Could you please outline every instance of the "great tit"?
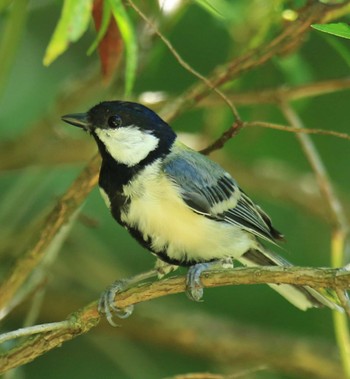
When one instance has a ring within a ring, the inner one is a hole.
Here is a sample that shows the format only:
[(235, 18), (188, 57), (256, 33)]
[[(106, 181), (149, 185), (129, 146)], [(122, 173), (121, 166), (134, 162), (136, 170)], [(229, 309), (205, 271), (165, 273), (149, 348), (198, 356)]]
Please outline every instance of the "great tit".
[[(284, 237), (273, 227), (269, 216), (246, 195), (229, 173), (216, 163), (180, 142), (171, 127), (149, 108), (138, 103), (122, 101), (105, 101), (95, 106), (86, 113), (64, 115), (61, 120), (86, 130), (95, 140), (102, 158), (99, 180), (100, 191), (114, 219), (121, 225), (142, 245), (158, 258), (156, 269), (138, 277), (134, 280), (148, 278), (156, 273), (160, 276), (179, 266), (189, 266), (187, 278), (187, 294), (194, 300), (200, 300), (203, 292), (200, 281), (201, 272), (217, 265), (232, 266), (232, 259), (237, 260), (248, 266), (291, 266), (288, 261), (263, 247), (261, 239), (275, 243)], [(330, 298), (313, 288), (290, 285), (270, 285), (290, 302), (302, 310), (325, 305), (333, 309), (339, 308)], [(119, 282), (110, 287), (101, 298), (100, 309), (113, 325), (113, 314), (126, 318), (133, 309), (118, 309), (113, 304), (115, 294), (131, 282)]]

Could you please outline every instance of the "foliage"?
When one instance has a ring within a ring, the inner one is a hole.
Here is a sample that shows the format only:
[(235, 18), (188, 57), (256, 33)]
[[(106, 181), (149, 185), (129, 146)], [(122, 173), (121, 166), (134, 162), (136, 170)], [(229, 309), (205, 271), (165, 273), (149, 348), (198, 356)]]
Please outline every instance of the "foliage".
[(350, 25), (349, 25), (345, 23), (331, 23), (329, 24), (324, 24), (326, 25), (320, 24), (316, 24), (312, 25), (313, 28), (320, 31), (343, 38), (350, 39)]
[[(101, 100), (127, 98), (144, 103), (162, 114), (186, 142), (199, 150), (211, 145), (211, 150), (220, 147), (212, 156), (230, 171), (243, 189), (270, 214), (276, 227), (286, 235), (287, 243), (277, 250), (298, 266), (342, 266), (350, 261), (346, 246), (347, 220), (350, 211), (349, 128), (348, 115), (350, 87), (347, 39), (321, 38), (326, 33), (349, 39), (349, 5), (344, 2), (261, 0), (214, 0), (182, 1), (171, 10), (155, 1), (108, 0), (52, 2), (0, 1), (0, 101), (1, 138), (0, 181), (2, 200), (0, 207), (0, 301), (3, 332), (34, 324), (63, 320), (73, 311), (69, 319), (75, 330), (54, 332), (45, 341), (60, 344), (64, 335), (77, 335), (94, 326), (98, 316), (92, 305), (79, 309), (97, 298), (102, 290), (116, 279), (148, 270), (154, 263), (153, 257), (136, 244), (111, 218), (95, 188), (89, 196), (83, 209), (80, 205), (96, 181), (95, 147), (88, 137), (60, 122), (61, 114), (85, 111)], [(335, 315), (335, 328), (330, 310), (300, 312), (265, 286), (241, 286), (207, 288), (203, 304), (192, 303), (182, 294), (138, 304), (132, 317), (121, 322), (122, 328), (113, 329), (104, 322), (87, 334), (16, 370), (14, 375), (26, 377), (75, 378), (83, 377), (160, 378), (191, 372), (207, 372), (239, 375), (244, 378), (345, 378), (336, 345), (343, 356), (343, 367), (347, 367), (347, 319), (341, 315)], [(4, 352), (23, 340), (0, 345)]]

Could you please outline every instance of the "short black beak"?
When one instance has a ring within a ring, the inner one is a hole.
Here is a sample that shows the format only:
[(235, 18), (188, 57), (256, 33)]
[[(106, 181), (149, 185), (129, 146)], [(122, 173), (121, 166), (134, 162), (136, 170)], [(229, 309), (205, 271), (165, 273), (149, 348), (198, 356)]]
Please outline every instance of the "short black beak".
[(81, 113), (77, 114), (68, 114), (61, 117), (61, 119), (65, 122), (78, 127), (82, 128), (87, 131), (91, 130), (90, 129), (91, 124), (89, 120), (88, 115), (87, 113)]

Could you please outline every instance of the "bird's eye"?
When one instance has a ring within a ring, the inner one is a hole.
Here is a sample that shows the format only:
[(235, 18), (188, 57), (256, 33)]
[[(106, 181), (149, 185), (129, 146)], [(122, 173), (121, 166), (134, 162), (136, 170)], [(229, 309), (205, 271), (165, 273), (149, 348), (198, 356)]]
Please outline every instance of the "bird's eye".
[(108, 118), (108, 124), (110, 127), (115, 129), (116, 128), (120, 127), (122, 125), (122, 121), (121, 117), (117, 115), (114, 115)]

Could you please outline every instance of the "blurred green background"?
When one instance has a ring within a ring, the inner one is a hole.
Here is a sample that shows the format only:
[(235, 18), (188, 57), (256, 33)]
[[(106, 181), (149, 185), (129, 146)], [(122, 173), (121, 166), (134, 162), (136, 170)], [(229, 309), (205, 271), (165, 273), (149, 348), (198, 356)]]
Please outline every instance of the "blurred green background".
[[(1, 1), (0, 28), (4, 53), (10, 62), (0, 59), (0, 190), (0, 274), (2, 278), (21, 254), (40, 222), (95, 152), (95, 146), (88, 136), (60, 121), (61, 114), (85, 111), (100, 100), (124, 98), (124, 61), (119, 64), (116, 76), (109, 86), (104, 86), (100, 73), (98, 54), (85, 55), (96, 34), (92, 21), (85, 35), (47, 68), (43, 64), (44, 54), (60, 15), (62, 4), (59, 0), (22, 1), (23, 19), (17, 26), (18, 36), (10, 33), (12, 51), (4, 49), (6, 32), (13, 5)], [(168, 322), (191, 323), (191, 315), (205, 314), (211, 317), (206, 327), (214, 329), (224, 320), (244, 329), (285, 336), (295, 341), (306, 340), (316, 345), (323, 343), (335, 346), (331, 311), (326, 309), (301, 312), (265, 285), (206, 289), (203, 303), (192, 303), (182, 294), (138, 305), (132, 318), (120, 321), (121, 328), (113, 329), (104, 321), (95, 329), (13, 372), (9, 377), (28, 378), (161, 378), (188, 372), (237, 373), (255, 369), (266, 363), (266, 369), (241, 375), (247, 378), (292, 378), (307, 377), (306, 373), (290, 372), (257, 358), (237, 357), (230, 362), (197, 352), (195, 347), (183, 349), (177, 342), (143, 334), (140, 325), (149, 328), (147, 317), (156, 317), (161, 332)], [(327, 206), (320, 197), (313, 173), (294, 134), (254, 127), (243, 130), (212, 157), (228, 169), (246, 192), (271, 215), (274, 225), (285, 234), (287, 242), (278, 251), (295, 264), (309, 266), (330, 266), (330, 243), (331, 231)], [(33, 290), (27, 298), (2, 324), (2, 332), (20, 327), (34, 303), (35, 323), (58, 321), (95, 298), (114, 280), (148, 270), (153, 266), (154, 258), (139, 246), (112, 219), (97, 191), (93, 189), (61, 248), (40, 268), (42, 277), (37, 296)], [(168, 13), (154, 1), (138, 3), (169, 39), (184, 59), (203, 75), (208, 75), (214, 68), (276, 36), (287, 21), (283, 17), (288, 9), (303, 5), (302, 1), (261, 0), (209, 1), (222, 15), (198, 2), (185, 2)], [(300, 48), (288, 55), (275, 57), (264, 65), (246, 73), (224, 87), (226, 93), (241, 93), (349, 77), (350, 41), (309, 30)], [(183, 69), (164, 45), (131, 9), (127, 8), (139, 40), (139, 65), (131, 100), (145, 99), (145, 92), (161, 90), (165, 105), (173, 101), (198, 80)], [(212, 94), (203, 104), (180, 115), (171, 124), (185, 141), (193, 141), (196, 148), (205, 147), (230, 126), (233, 119), (228, 107)], [(349, 89), (292, 102), (306, 127), (349, 133)], [(314, 142), (349, 215), (350, 206), (349, 141), (329, 136), (312, 136)], [(237, 106), (242, 118), (247, 121), (261, 121), (288, 124), (276, 106), (252, 103)], [(160, 110), (160, 104), (151, 105), (155, 109)]]

